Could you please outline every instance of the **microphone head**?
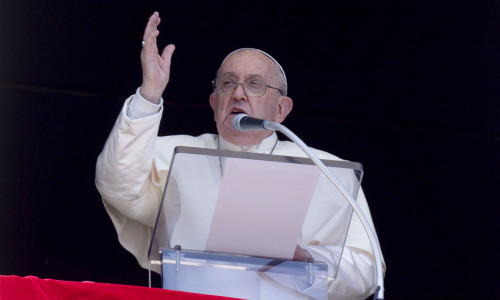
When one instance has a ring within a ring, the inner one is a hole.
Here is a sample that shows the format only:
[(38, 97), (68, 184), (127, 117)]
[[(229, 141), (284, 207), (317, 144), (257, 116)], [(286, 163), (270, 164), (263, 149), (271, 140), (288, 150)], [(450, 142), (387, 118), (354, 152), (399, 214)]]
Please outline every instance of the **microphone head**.
[(247, 131), (243, 129), (242, 128), (240, 124), (242, 119), (242, 118), (246, 118), (250, 117), (246, 114), (242, 113), (233, 118), (232, 123), (233, 127), (239, 131)]

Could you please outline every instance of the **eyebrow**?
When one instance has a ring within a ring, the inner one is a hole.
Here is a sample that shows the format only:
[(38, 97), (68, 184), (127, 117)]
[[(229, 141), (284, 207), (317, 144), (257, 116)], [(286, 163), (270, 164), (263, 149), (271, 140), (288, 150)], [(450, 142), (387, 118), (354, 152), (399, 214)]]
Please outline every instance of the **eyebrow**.
[[(220, 78), (221, 78), (225, 77), (229, 75), (230, 76), (235, 76), (235, 73), (233, 72), (226, 72), (222, 74), (221, 73)], [(262, 76), (257, 74), (250, 74), (249, 78), (258, 78), (264, 80), (266, 79)]]

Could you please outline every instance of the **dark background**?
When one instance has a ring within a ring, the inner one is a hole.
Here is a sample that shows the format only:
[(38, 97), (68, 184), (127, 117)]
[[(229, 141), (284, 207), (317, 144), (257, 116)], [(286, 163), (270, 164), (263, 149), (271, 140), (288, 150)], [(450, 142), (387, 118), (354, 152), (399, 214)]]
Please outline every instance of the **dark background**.
[(255, 47), (271, 53), (284, 67), (295, 107), (285, 124), (311, 146), (325, 150), (343, 158), (363, 163), (365, 169), (364, 186), (387, 265), (386, 282), (386, 299), (428, 298), (432, 299), (457, 298), (489, 299), (498, 297), (499, 184), (500, 116), (499, 63), (500, 43), (500, 6), (498, 1), (346, 1), (327, 4), (279, 2), (153, 1), (22, 1), (0, 2), (0, 160), (0, 274), (71, 280), (147, 285), (147, 271), (141, 269), (131, 254), (121, 247), (94, 185), (95, 162), (124, 101), (141, 83), (140, 54), (143, 29), (151, 12), (159, 10), (161, 18), (159, 45), (174, 43), (177, 47), (173, 60), (171, 81), (163, 96), (167, 102), (160, 134), (198, 134), (216, 131), (207, 101), (215, 71), (226, 54), (239, 47)]

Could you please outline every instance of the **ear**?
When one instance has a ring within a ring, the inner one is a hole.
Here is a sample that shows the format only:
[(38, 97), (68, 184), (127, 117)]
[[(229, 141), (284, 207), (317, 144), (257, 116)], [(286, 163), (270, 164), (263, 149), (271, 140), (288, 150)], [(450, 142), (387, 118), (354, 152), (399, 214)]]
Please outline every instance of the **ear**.
[(290, 112), (291, 112), (293, 106), (293, 102), (291, 98), (289, 97), (285, 97), (281, 96), (279, 101), (277, 110), (273, 121), (278, 123), (282, 123)]
[(215, 93), (211, 93), (209, 98), (209, 102), (212, 109), (214, 113), (214, 120), (215, 118), (215, 104), (216, 100), (215, 97)]

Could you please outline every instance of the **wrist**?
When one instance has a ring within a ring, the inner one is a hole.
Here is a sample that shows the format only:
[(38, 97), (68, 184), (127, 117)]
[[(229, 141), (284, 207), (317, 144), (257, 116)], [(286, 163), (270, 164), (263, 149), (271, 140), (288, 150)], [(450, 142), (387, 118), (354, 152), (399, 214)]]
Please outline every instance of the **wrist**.
[(143, 83), (139, 89), (139, 92), (142, 97), (146, 100), (152, 103), (157, 104), (159, 103), (163, 92), (163, 89), (153, 88), (144, 83)]

